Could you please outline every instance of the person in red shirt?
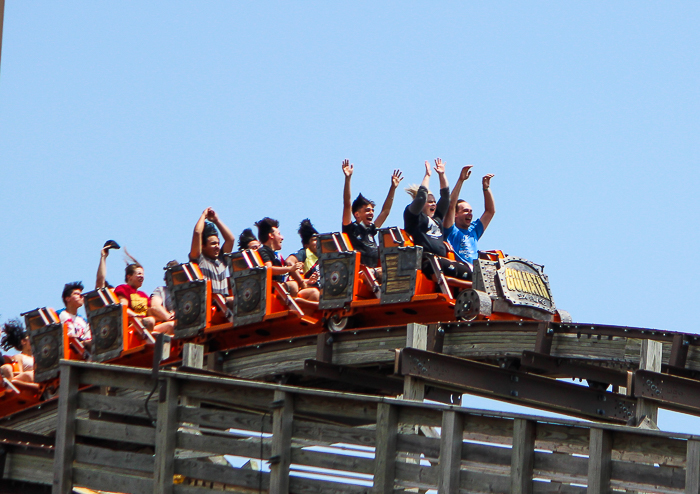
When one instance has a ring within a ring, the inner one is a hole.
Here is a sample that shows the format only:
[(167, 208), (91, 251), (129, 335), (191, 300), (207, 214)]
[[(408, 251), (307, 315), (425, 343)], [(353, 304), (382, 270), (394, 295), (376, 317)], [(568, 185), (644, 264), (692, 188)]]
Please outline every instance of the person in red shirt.
[(150, 306), (150, 300), (147, 294), (139, 290), (143, 283), (144, 279), (144, 272), (143, 268), (135, 259), (131, 258), (134, 262), (127, 265), (125, 279), (126, 283), (115, 288), (114, 291), (122, 304), (127, 306), (127, 311), (130, 316), (139, 318), (145, 327), (150, 330), (153, 330), (155, 323), (155, 318), (151, 316), (147, 316), (148, 309)]

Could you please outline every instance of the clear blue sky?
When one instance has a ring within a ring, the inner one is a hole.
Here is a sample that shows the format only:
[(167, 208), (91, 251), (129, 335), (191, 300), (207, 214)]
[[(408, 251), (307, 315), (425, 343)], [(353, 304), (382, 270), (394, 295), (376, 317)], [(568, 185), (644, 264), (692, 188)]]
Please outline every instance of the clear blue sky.
[[(420, 182), (424, 160), (443, 157), (453, 184), (462, 165), (474, 164), (474, 174), (462, 191), (479, 215), (483, 209), (479, 177), (490, 172), (498, 212), (479, 245), (544, 263), (557, 303), (579, 321), (697, 332), (698, 264), (694, 257), (700, 246), (697, 223), (700, 144), (700, 4), (696, 2), (439, 2), (77, 2), (7, 2), (0, 79), (0, 258), (2, 262), (0, 321), (39, 306), (60, 307), (63, 283), (79, 279), (92, 288), (101, 245), (108, 239), (118, 240), (146, 267), (146, 292), (162, 282), (162, 268), (170, 259), (186, 260), (193, 226), (203, 209), (212, 205), (236, 234), (266, 214), (281, 220), (285, 255), (298, 249), (297, 223), (308, 216), (321, 232), (340, 229), (343, 157), (355, 163), (354, 190), (382, 203), (394, 168), (404, 170), (406, 184)], [(117, 285), (124, 273), (120, 251), (109, 256), (108, 280)], [(399, 191), (388, 224), (400, 224), (408, 196)]]

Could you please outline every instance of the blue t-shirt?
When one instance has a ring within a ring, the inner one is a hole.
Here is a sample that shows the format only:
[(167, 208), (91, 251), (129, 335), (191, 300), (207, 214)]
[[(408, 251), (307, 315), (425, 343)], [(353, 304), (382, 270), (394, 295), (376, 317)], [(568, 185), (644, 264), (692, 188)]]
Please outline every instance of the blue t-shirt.
[(477, 247), (477, 242), (484, 233), (484, 227), (479, 218), (471, 223), (468, 229), (464, 230), (453, 225), (445, 230), (445, 237), (447, 241), (452, 247), (458, 260), (472, 264), (477, 257), (478, 250)]

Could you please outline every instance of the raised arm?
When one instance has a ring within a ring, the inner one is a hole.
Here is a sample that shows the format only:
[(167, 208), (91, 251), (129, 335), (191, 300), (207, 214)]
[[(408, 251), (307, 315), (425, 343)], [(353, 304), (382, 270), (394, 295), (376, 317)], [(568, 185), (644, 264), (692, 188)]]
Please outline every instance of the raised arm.
[(106, 260), (109, 254), (109, 248), (110, 247), (106, 246), (101, 249), (101, 253), (96, 278), (95, 289), (105, 288), (106, 272)]
[(491, 220), (495, 214), (495, 204), (493, 196), (490, 187), (490, 181), (492, 177), (493, 179), (494, 174), (486, 174), (482, 179), (482, 184), (484, 196), (484, 206), (485, 210), (480, 219), (485, 231)]
[(412, 203), (408, 207), (409, 212), (415, 215), (420, 214), (427, 201), (429, 182), (430, 182), (431, 170), (429, 162), (426, 159), (425, 164), (425, 175), (415, 196)]
[(381, 227), (387, 218), (390, 213), (393, 203), (395, 193), (396, 189), (401, 181), (403, 180), (402, 173), (400, 170), (394, 170), (391, 179), (391, 185), (381, 211), (374, 222), (376, 227), (379, 228)]
[[(235, 242), (235, 237), (228, 227), (220, 220), (216, 212), (211, 208), (209, 208), (209, 213), (207, 217), (209, 220), (215, 224), (221, 233), (224, 240), (221, 250), (225, 255), (231, 252), (234, 246)], [(201, 241), (201, 233), (200, 235), (200, 243)]]
[(445, 164), (439, 157), (435, 161), (435, 165), (434, 169), (438, 174), (440, 182), (440, 189), (448, 188), (448, 183), (447, 178), (445, 172)]
[(191, 261), (195, 261), (201, 256), (202, 252), (202, 235), (207, 217), (211, 209), (212, 208), (206, 208), (201, 215), (196, 224), (194, 228), (191, 247), (189, 258)]
[(454, 224), (457, 203), (463, 183), (468, 179), (471, 173), (472, 164), (462, 168), (460, 175), (451, 193), (449, 206), (443, 222), (443, 228), (446, 229), (450, 227)]
[(352, 208), (351, 203), (351, 179), (353, 172), (354, 165), (352, 164), (347, 159), (342, 162), (342, 169), (345, 178), (343, 196), (343, 226), (347, 225), (353, 222)]

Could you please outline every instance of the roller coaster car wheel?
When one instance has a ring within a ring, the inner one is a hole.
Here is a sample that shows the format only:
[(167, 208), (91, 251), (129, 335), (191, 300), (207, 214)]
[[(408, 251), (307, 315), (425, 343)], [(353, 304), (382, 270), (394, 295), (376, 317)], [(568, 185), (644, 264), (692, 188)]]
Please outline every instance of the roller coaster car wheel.
[(479, 314), (483, 312), (482, 307), (485, 302), (477, 291), (473, 290), (465, 290), (460, 292), (455, 303), (455, 319), (462, 321), (470, 321), (475, 319)]
[(352, 327), (352, 318), (349, 316), (341, 317), (336, 314), (329, 318), (326, 322), (327, 329), (332, 332), (338, 332)]
[(117, 322), (115, 317), (111, 316), (105, 316), (100, 318), (97, 324), (96, 333), (99, 334), (100, 347), (103, 349), (110, 349), (114, 344), (118, 335)]
[(324, 283), (324, 289), (332, 296), (336, 296), (341, 295), (348, 285), (348, 269), (345, 263), (338, 261), (331, 263), (326, 273)]
[(244, 312), (250, 312), (255, 310), (259, 303), (261, 298), (261, 289), (260, 284), (256, 278), (250, 278), (242, 282), (241, 288), (238, 292), (239, 295), (237, 303), (239, 308)]
[(189, 325), (195, 323), (200, 315), (201, 309), (200, 299), (198, 295), (195, 291), (188, 291), (181, 297), (180, 302), (181, 312), (179, 315), (180, 322), (184, 325)]
[(59, 357), (58, 352), (58, 343), (55, 335), (47, 335), (40, 338), (38, 342), (38, 348), (39, 350), (38, 355), (35, 355), (36, 363), (36, 367), (42, 369), (46, 369), (54, 366), (57, 362)]

